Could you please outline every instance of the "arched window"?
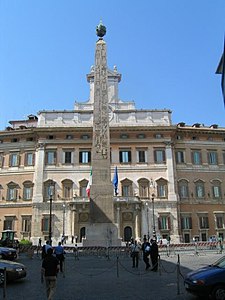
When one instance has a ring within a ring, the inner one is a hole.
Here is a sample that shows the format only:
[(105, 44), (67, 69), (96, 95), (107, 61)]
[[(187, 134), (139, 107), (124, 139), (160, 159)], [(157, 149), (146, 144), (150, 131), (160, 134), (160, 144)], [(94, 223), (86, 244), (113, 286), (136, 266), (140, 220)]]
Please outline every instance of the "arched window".
[(214, 199), (221, 199), (221, 194), (222, 196), (221, 189), (221, 182), (218, 180), (213, 180), (212, 183), (212, 195)]
[(167, 180), (166, 180), (162, 178), (161, 178), (155, 182), (157, 182), (157, 194), (158, 198), (167, 198), (168, 194), (168, 184)]
[(138, 180), (139, 188), (139, 194), (140, 198), (149, 198), (149, 180), (145, 178), (142, 178)]
[(56, 188), (56, 183), (52, 180), (47, 180), (44, 184), (44, 201), (48, 201), (50, 197), (51, 195), (53, 200), (54, 198), (55, 200)]
[(16, 185), (16, 183), (11, 181), (11, 182), (7, 184), (7, 200), (12, 201), (13, 201), (17, 200), (18, 190), (19, 187), (17, 183)]
[(129, 242), (131, 240), (132, 234), (132, 228), (130, 226), (126, 226), (124, 229), (124, 240), (125, 242)]
[(23, 200), (31, 200), (33, 195), (33, 183), (30, 181), (26, 181), (24, 182), (23, 183)]
[(88, 184), (88, 180), (84, 179), (83, 180), (79, 182), (80, 189), (79, 187), (80, 195), (80, 197), (87, 197), (87, 194), (86, 189)]
[(195, 186), (196, 198), (204, 198), (205, 194), (204, 182), (202, 180), (198, 180), (195, 182)]
[(128, 179), (123, 179), (125, 180), (121, 181), (122, 192), (122, 196), (125, 197), (133, 196), (133, 194), (132, 181)]
[(65, 199), (72, 199), (73, 195), (73, 182), (71, 180), (67, 179), (66, 179), (62, 181), (62, 197)]
[(179, 181), (178, 184), (178, 190), (180, 199), (187, 199), (189, 196), (189, 192), (188, 181), (184, 179), (183, 179)]

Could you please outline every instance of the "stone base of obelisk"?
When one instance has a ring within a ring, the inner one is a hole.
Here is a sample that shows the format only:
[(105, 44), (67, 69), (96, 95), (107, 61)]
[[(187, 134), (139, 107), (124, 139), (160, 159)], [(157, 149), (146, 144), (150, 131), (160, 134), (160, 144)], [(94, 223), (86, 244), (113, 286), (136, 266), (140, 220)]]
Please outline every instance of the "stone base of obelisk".
[(109, 223), (93, 223), (95, 224), (90, 224), (86, 226), (86, 238), (83, 239), (83, 246), (89, 246), (87, 247), (96, 246), (106, 247), (117, 246), (121, 246), (122, 242), (120, 238), (118, 238), (118, 229), (115, 224)]

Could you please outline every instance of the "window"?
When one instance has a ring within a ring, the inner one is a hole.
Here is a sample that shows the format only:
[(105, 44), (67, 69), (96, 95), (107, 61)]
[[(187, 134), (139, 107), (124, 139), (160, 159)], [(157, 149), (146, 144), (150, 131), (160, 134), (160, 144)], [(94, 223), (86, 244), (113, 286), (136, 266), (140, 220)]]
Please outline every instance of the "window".
[(41, 227), (41, 231), (44, 232), (49, 232), (49, 228), (50, 220), (49, 216), (44, 216), (42, 219)]
[(199, 180), (196, 182), (195, 183), (196, 197), (199, 198), (203, 198), (205, 195), (204, 182), (203, 182), (200, 180)]
[(202, 161), (201, 158), (201, 154), (200, 150), (193, 150), (192, 153), (192, 163), (195, 165), (201, 165)]
[(4, 154), (2, 153), (0, 153), (0, 167), (1, 169), (4, 165)]
[(181, 229), (192, 229), (192, 220), (191, 216), (182, 216), (181, 219)]
[(14, 167), (19, 166), (19, 153), (11, 153), (10, 156), (9, 165), (10, 167)]
[(33, 166), (34, 164), (34, 153), (32, 152), (28, 152), (26, 153), (25, 154), (25, 166)]
[(139, 188), (139, 196), (142, 198), (148, 198), (149, 196), (149, 182), (148, 180), (143, 178), (143, 179), (138, 180)]
[(126, 179), (121, 182), (122, 192), (122, 196), (125, 197), (133, 196), (132, 181), (131, 181), (127, 179)]
[(163, 137), (163, 135), (159, 133), (157, 134), (155, 134), (155, 138), (158, 139), (164, 138)]
[(16, 219), (12, 216), (13, 217), (5, 217), (3, 228), (3, 230), (14, 230), (14, 219)]
[(166, 215), (164, 216), (160, 216), (158, 220), (159, 231), (160, 230), (170, 230), (171, 228), (170, 216)]
[(79, 188), (80, 192), (80, 197), (87, 197), (87, 194), (86, 189), (88, 184), (88, 180), (85, 179), (79, 182), (80, 190)]
[(23, 199), (26, 200), (31, 200), (33, 195), (33, 183), (30, 181), (25, 181), (23, 184), (24, 188), (23, 186)]
[(176, 159), (176, 163), (181, 164), (181, 163), (185, 163), (184, 152), (185, 151), (180, 150), (178, 151), (176, 151), (175, 155)]
[(67, 164), (71, 164), (72, 162), (72, 151), (70, 150), (65, 150), (63, 154), (64, 158), (64, 163)]
[(73, 182), (70, 180), (65, 180), (62, 182), (63, 190), (63, 198), (70, 199), (72, 199), (73, 193)]
[(156, 149), (158, 150), (154, 150), (154, 159), (155, 163), (159, 164), (167, 162), (166, 161), (165, 150), (161, 149)]
[(140, 163), (145, 163), (146, 161), (146, 151), (144, 150), (137, 150), (137, 162)]
[(131, 151), (129, 150), (123, 150), (119, 151), (119, 157), (120, 163), (130, 163), (131, 161)]
[(44, 183), (44, 193), (45, 201), (48, 201), (50, 197), (51, 195), (53, 199), (55, 198), (55, 194), (56, 190), (55, 182), (51, 180), (48, 180), (48, 181)]
[(211, 165), (217, 165), (218, 164), (217, 157), (217, 152), (215, 151), (209, 151), (208, 154), (208, 163)]
[(178, 188), (180, 199), (185, 199), (189, 197), (189, 194), (188, 181), (184, 180), (182, 180), (178, 182)]
[(48, 150), (46, 153), (46, 164), (48, 165), (52, 165), (56, 164), (56, 154), (57, 154), (55, 150)]
[(220, 229), (223, 228), (224, 228), (224, 217), (221, 213), (221, 215), (216, 215), (216, 228)]
[(31, 216), (22, 216), (22, 226), (21, 231), (24, 233), (30, 233), (31, 231)]
[(225, 152), (224, 150), (222, 154), (223, 158), (223, 164), (225, 164)]
[(12, 201), (17, 200), (17, 188), (18, 188), (17, 184), (13, 183), (15, 182), (11, 182), (6, 186), (8, 186), (7, 193), (7, 200)]
[(85, 150), (81, 150), (79, 153), (79, 163), (83, 164), (87, 164), (91, 162), (91, 151)]
[(212, 194), (214, 199), (222, 198), (220, 197), (222, 196), (221, 189), (221, 185), (220, 181), (216, 180), (213, 180), (212, 183), (213, 184), (212, 189)]
[(164, 179), (160, 179), (158, 180), (157, 181), (157, 194), (158, 198), (167, 198), (168, 189), (167, 186), (167, 181)]
[(200, 229), (208, 229), (209, 227), (208, 216), (199, 216), (199, 225)]

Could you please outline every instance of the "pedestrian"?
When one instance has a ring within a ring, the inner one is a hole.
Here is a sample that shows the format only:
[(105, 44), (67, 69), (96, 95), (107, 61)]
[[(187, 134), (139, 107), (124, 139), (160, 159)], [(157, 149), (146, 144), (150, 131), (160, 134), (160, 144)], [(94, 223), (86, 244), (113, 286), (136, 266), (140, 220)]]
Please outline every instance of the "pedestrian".
[(63, 246), (62, 248), (61, 242), (59, 242), (57, 248), (56, 246), (54, 252), (56, 256), (56, 257), (58, 260), (60, 264), (60, 272), (63, 272), (63, 263), (65, 258), (64, 256), (65, 252)]
[(45, 281), (47, 297), (48, 300), (53, 300), (53, 297), (55, 293), (56, 285), (57, 274), (59, 270), (59, 263), (58, 259), (54, 256), (53, 255), (53, 250), (52, 248), (48, 248), (47, 253), (44, 259), (43, 258), (41, 273), (41, 282), (43, 283), (44, 280), (43, 279), (45, 276)]
[(49, 241), (47, 240), (45, 245), (42, 246), (42, 259), (44, 259), (47, 254), (47, 250), (50, 248), (52, 248)]
[(151, 246), (150, 255), (151, 259), (152, 267), (151, 271), (155, 271), (155, 273), (158, 269), (158, 247), (157, 243), (155, 239), (151, 239)]
[(79, 255), (78, 257), (79, 252), (78, 251), (78, 247), (76, 243), (73, 250), (74, 254), (75, 260), (79, 260)]
[(130, 248), (131, 252), (132, 262), (133, 263), (132, 266), (134, 269), (135, 267), (138, 268), (139, 260), (139, 256), (140, 248), (141, 248), (139, 244), (138, 245), (137, 240), (135, 240), (133, 244), (131, 244)]
[(150, 267), (149, 259), (150, 249), (150, 243), (148, 242), (146, 237), (144, 237), (141, 249), (142, 249), (143, 255), (143, 261), (144, 261), (146, 266), (145, 270), (148, 270)]

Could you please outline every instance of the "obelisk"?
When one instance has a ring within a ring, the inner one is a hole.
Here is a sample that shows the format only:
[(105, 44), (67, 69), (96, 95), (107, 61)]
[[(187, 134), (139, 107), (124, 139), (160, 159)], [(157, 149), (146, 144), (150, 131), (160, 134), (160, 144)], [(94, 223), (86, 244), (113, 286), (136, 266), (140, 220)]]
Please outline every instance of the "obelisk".
[(93, 121), (93, 132), (92, 155), (92, 183), (90, 191), (90, 222), (86, 230), (86, 244), (96, 246), (102, 246), (117, 245), (121, 242), (118, 238), (118, 231), (117, 227), (114, 223), (113, 189), (111, 179), (110, 156), (110, 137), (109, 126), (108, 103), (108, 76), (107, 61), (106, 42), (102, 39), (106, 32), (105, 26), (100, 22), (96, 29), (96, 33), (99, 38), (96, 43), (94, 77), (94, 98)]

